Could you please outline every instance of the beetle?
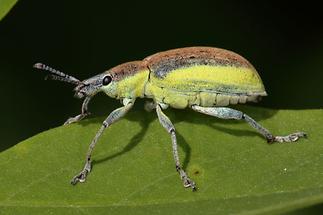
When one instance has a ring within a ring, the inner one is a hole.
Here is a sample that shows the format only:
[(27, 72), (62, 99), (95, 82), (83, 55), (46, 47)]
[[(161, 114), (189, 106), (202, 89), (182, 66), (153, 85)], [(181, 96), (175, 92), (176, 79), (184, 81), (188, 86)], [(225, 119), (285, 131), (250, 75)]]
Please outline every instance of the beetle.
[(278, 142), (295, 142), (301, 137), (306, 137), (305, 132), (298, 132), (283, 136), (275, 136), (245, 113), (225, 106), (237, 104), (243, 104), (247, 102), (258, 102), (260, 98), (267, 95), (261, 79), (255, 68), (243, 57), (233, 52), (224, 49), (209, 47), (188, 47), (164, 51), (147, 57), (142, 60), (128, 62), (112, 68), (91, 78), (81, 81), (41, 63), (35, 63), (35, 68), (49, 72), (48, 78), (55, 80), (64, 81), (76, 85), (74, 89), (76, 98), (84, 99), (80, 115), (69, 118), (64, 125), (77, 122), (89, 115), (88, 108), (89, 101), (97, 92), (103, 92), (113, 98), (121, 100), (123, 106), (111, 112), (105, 120), (93, 139), (86, 154), (85, 165), (81, 172), (72, 178), (71, 184), (75, 185), (79, 182), (84, 182), (91, 170), (91, 156), (97, 142), (103, 131), (126, 114), (133, 106), (136, 98), (149, 98), (153, 100), (146, 103), (145, 109), (149, 111), (155, 109), (160, 123), (171, 136), (172, 147), (176, 170), (179, 174), (184, 186), (196, 190), (195, 182), (191, 180), (180, 164), (177, 146), (175, 127), (167, 116), (163, 113), (164, 109), (171, 107), (180, 109), (189, 108), (195, 111), (222, 119), (244, 120), (266, 138), (269, 143)]

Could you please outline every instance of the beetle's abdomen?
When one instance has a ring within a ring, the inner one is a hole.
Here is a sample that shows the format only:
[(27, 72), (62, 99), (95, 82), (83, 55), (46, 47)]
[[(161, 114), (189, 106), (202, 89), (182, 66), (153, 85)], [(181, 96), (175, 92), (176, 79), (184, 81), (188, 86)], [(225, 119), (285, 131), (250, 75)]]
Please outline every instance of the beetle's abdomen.
[(182, 109), (193, 105), (197, 105), (205, 107), (220, 106), (226, 106), (232, 104), (243, 104), (250, 101), (255, 102), (259, 101), (260, 95), (252, 95), (246, 96), (248, 95), (229, 94), (210, 92), (183, 92), (175, 91), (170, 89), (157, 87), (148, 82), (146, 86), (146, 97), (152, 97), (157, 102), (167, 104), (172, 107)]

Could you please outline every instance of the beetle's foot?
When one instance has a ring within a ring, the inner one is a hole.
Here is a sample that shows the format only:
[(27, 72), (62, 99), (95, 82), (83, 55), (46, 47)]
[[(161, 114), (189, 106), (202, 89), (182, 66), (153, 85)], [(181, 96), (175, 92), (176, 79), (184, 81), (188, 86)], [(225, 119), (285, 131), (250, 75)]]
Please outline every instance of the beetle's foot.
[(197, 188), (194, 181), (187, 177), (184, 179), (183, 180), (183, 184), (185, 188), (187, 188), (191, 187), (192, 189), (192, 191), (196, 191), (197, 189)]
[(68, 118), (63, 125), (67, 125), (73, 123), (74, 123), (80, 120), (81, 116), (80, 118), (81, 115), (79, 115), (77, 116)]
[(294, 142), (298, 140), (299, 138), (304, 137), (306, 138), (307, 136), (308, 135), (304, 132), (295, 132), (297, 133), (293, 133), (286, 136), (273, 136), (273, 137), (268, 139), (269, 144), (270, 143), (275, 142), (281, 142), (279, 143), (286, 142)]
[(178, 171), (183, 182), (183, 186), (186, 188), (187, 188), (191, 187), (192, 189), (192, 191), (196, 191), (197, 189), (197, 188), (194, 181), (189, 178), (184, 170), (183, 171), (180, 167), (176, 167), (177, 172)]
[(81, 172), (72, 178), (71, 183), (72, 185), (76, 185), (78, 182), (82, 182), (81, 183), (85, 182), (87, 176), (90, 172), (91, 170), (91, 161), (88, 161), (85, 165), (85, 166)]
[(69, 120), (68, 118), (64, 124), (65, 125), (66, 125), (80, 121), (87, 116), (91, 114), (89, 113), (83, 113), (85, 114), (80, 114), (74, 117), (70, 117)]

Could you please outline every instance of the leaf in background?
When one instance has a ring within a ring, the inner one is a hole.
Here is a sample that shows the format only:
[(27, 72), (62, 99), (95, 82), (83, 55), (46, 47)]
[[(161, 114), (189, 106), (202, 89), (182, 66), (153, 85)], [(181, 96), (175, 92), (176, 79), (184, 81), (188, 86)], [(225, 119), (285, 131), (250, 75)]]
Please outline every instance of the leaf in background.
[(249, 126), (243, 122), (221, 120), (189, 111), (173, 110), (166, 111), (177, 129), (181, 160), (188, 173), (195, 181), (200, 189), (196, 193), (188, 189), (184, 189), (176, 172), (172, 154), (170, 137), (159, 124), (155, 114), (142, 111), (131, 112), (126, 118), (115, 124), (104, 133), (98, 144), (93, 156), (94, 161), (93, 170), (85, 183), (70, 186), (70, 179), (83, 167), (85, 155), (89, 144), (104, 118), (87, 119), (80, 123), (51, 129), (24, 141), (0, 154), (0, 214), (130, 214), (275, 214), (290, 211), (323, 202), (323, 110), (273, 110), (251, 107), (239, 107), (274, 133), (281, 135), (297, 131), (306, 131), (309, 135), (309, 139), (302, 139), (296, 143), (269, 144)]
[(0, 0), (0, 20), (5, 17), (5, 16), (15, 4), (16, 4), (17, 0)]

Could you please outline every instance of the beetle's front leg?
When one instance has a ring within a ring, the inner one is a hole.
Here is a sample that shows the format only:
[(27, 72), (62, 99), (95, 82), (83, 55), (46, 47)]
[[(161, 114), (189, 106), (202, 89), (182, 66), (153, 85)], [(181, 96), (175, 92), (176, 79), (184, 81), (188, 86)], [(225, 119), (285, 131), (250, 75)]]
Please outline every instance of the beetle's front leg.
[(133, 107), (134, 101), (130, 100), (124, 100), (124, 107), (119, 108), (110, 113), (108, 117), (104, 121), (101, 127), (97, 133), (89, 146), (88, 152), (87, 152), (85, 165), (83, 169), (80, 173), (73, 177), (72, 181), (71, 179), (71, 184), (74, 185), (78, 182), (83, 182), (85, 181), (87, 176), (91, 170), (91, 156), (94, 148), (99, 138), (102, 134), (105, 129), (125, 115), (129, 110)]
[(176, 135), (175, 133), (175, 129), (172, 123), (169, 119), (162, 111), (160, 104), (157, 104), (156, 109), (159, 120), (161, 124), (171, 136), (172, 142), (173, 155), (174, 157), (176, 170), (179, 174), (185, 188), (191, 187), (194, 192), (196, 189), (195, 182), (190, 179), (182, 168), (180, 164), (178, 152)]
[(302, 132), (297, 132), (284, 136), (276, 136), (272, 135), (269, 131), (258, 123), (253, 119), (246, 114), (245, 114), (240, 111), (225, 107), (203, 107), (195, 105), (191, 107), (191, 108), (196, 111), (205, 114), (217, 117), (223, 119), (229, 119), (244, 120), (266, 138), (269, 143), (278, 142), (294, 142), (298, 140), (298, 139), (302, 137), (306, 137), (306, 133)]
[(83, 102), (82, 107), (81, 114), (78, 115), (74, 117), (70, 117), (64, 124), (65, 125), (77, 122), (81, 120), (87, 116), (90, 115), (90, 112), (88, 112), (88, 104), (91, 99), (91, 97), (86, 97)]

